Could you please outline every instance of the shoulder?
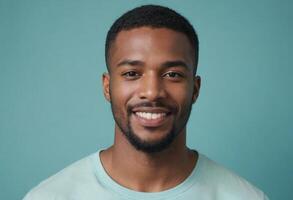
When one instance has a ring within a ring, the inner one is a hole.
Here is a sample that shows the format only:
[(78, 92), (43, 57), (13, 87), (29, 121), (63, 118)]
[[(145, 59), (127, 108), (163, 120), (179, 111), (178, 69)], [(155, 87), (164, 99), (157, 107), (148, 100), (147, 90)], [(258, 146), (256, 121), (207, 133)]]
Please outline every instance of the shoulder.
[(246, 180), (230, 170), (215, 162), (211, 160), (205, 156), (201, 154), (201, 172), (200, 179), (209, 186), (212, 190), (216, 191), (217, 195), (220, 199), (227, 199), (248, 200), (246, 199), (255, 200), (267, 200), (266, 194)]
[(64, 199), (61, 197), (67, 197), (71, 195), (72, 191), (74, 191), (77, 187), (81, 189), (87, 185), (91, 182), (95, 183), (95, 176), (93, 171), (92, 162), (93, 154), (82, 159), (72, 164), (60, 171), (54, 175), (43, 181), (31, 190), (24, 198), (24, 200), (40, 200), (38, 199), (47, 200), (57, 199), (59, 198)]

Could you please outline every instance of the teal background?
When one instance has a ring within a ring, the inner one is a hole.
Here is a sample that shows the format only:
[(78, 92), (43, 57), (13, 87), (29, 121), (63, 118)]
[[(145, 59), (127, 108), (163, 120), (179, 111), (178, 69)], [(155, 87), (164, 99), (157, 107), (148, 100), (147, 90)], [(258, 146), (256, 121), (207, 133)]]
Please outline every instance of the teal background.
[(200, 59), (198, 72), (202, 79), (201, 95), (193, 108), (188, 127), (188, 145), (198, 150), (241, 175), (266, 192), (271, 199), (282, 200), (293, 199), (292, 189), (293, 183), (293, 136), (293, 101), (292, 78), (293, 72), (292, 63), (292, 32), (293, 6), (291, 0), (249, 0), (243, 1), (235, 0), (153, 1), (102, 1), (86, 0), (82, 1), (64, 0), (0, 0), (0, 161), (0, 199), (6, 200), (21, 199), (28, 190), (49, 176), (82, 157), (112, 144), (113, 136), (113, 121), (109, 104), (104, 100), (101, 84), (101, 75), (106, 70), (104, 59), (104, 43), (107, 31), (115, 19), (126, 11), (138, 5), (149, 3), (166, 5), (177, 10), (189, 19), (197, 30), (200, 40)]

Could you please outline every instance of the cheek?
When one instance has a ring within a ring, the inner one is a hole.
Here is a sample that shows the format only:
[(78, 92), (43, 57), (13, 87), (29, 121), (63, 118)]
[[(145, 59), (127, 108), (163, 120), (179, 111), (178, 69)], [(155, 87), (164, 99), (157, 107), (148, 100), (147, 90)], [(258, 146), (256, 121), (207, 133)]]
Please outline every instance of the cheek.
[[(179, 107), (186, 107), (188, 105), (192, 102), (193, 90), (194, 89), (187, 84), (182, 84), (184, 85), (174, 85), (170, 87), (168, 87), (169, 94), (173, 100), (177, 103)], [(184, 108), (180, 108), (182, 109)]]
[(134, 86), (126, 82), (118, 81), (114, 81), (110, 84), (110, 88), (111, 100), (114, 105), (120, 107), (120, 109), (124, 107), (126, 105), (133, 95), (133, 91), (135, 90)]

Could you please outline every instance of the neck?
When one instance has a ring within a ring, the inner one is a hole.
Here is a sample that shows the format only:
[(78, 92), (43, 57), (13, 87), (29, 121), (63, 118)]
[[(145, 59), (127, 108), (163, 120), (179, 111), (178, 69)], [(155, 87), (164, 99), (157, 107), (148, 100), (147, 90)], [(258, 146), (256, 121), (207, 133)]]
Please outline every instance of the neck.
[(156, 192), (172, 188), (184, 181), (191, 173), (195, 165), (197, 159), (197, 155), (186, 147), (186, 130), (184, 129), (167, 149), (157, 153), (147, 153), (137, 150), (131, 145), (123, 134), (116, 130), (115, 133), (115, 141), (113, 146), (101, 153), (101, 160), (106, 171), (117, 183), (133, 190), (147, 192)]

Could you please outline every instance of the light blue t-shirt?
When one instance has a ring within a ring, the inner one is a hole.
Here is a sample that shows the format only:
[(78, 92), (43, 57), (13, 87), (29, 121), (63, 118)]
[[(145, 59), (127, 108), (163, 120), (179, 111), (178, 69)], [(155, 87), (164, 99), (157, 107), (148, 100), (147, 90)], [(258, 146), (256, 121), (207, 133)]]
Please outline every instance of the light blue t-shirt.
[(159, 192), (140, 192), (129, 189), (120, 185), (109, 176), (104, 169), (99, 158), (100, 151), (74, 163), (41, 183), (30, 191), (23, 200), (166, 200), (214, 200), (268, 200), (264, 193), (242, 178), (232, 172), (212, 161), (202, 154), (199, 154), (198, 160), (196, 166), (190, 175), (180, 184), (173, 188)]

